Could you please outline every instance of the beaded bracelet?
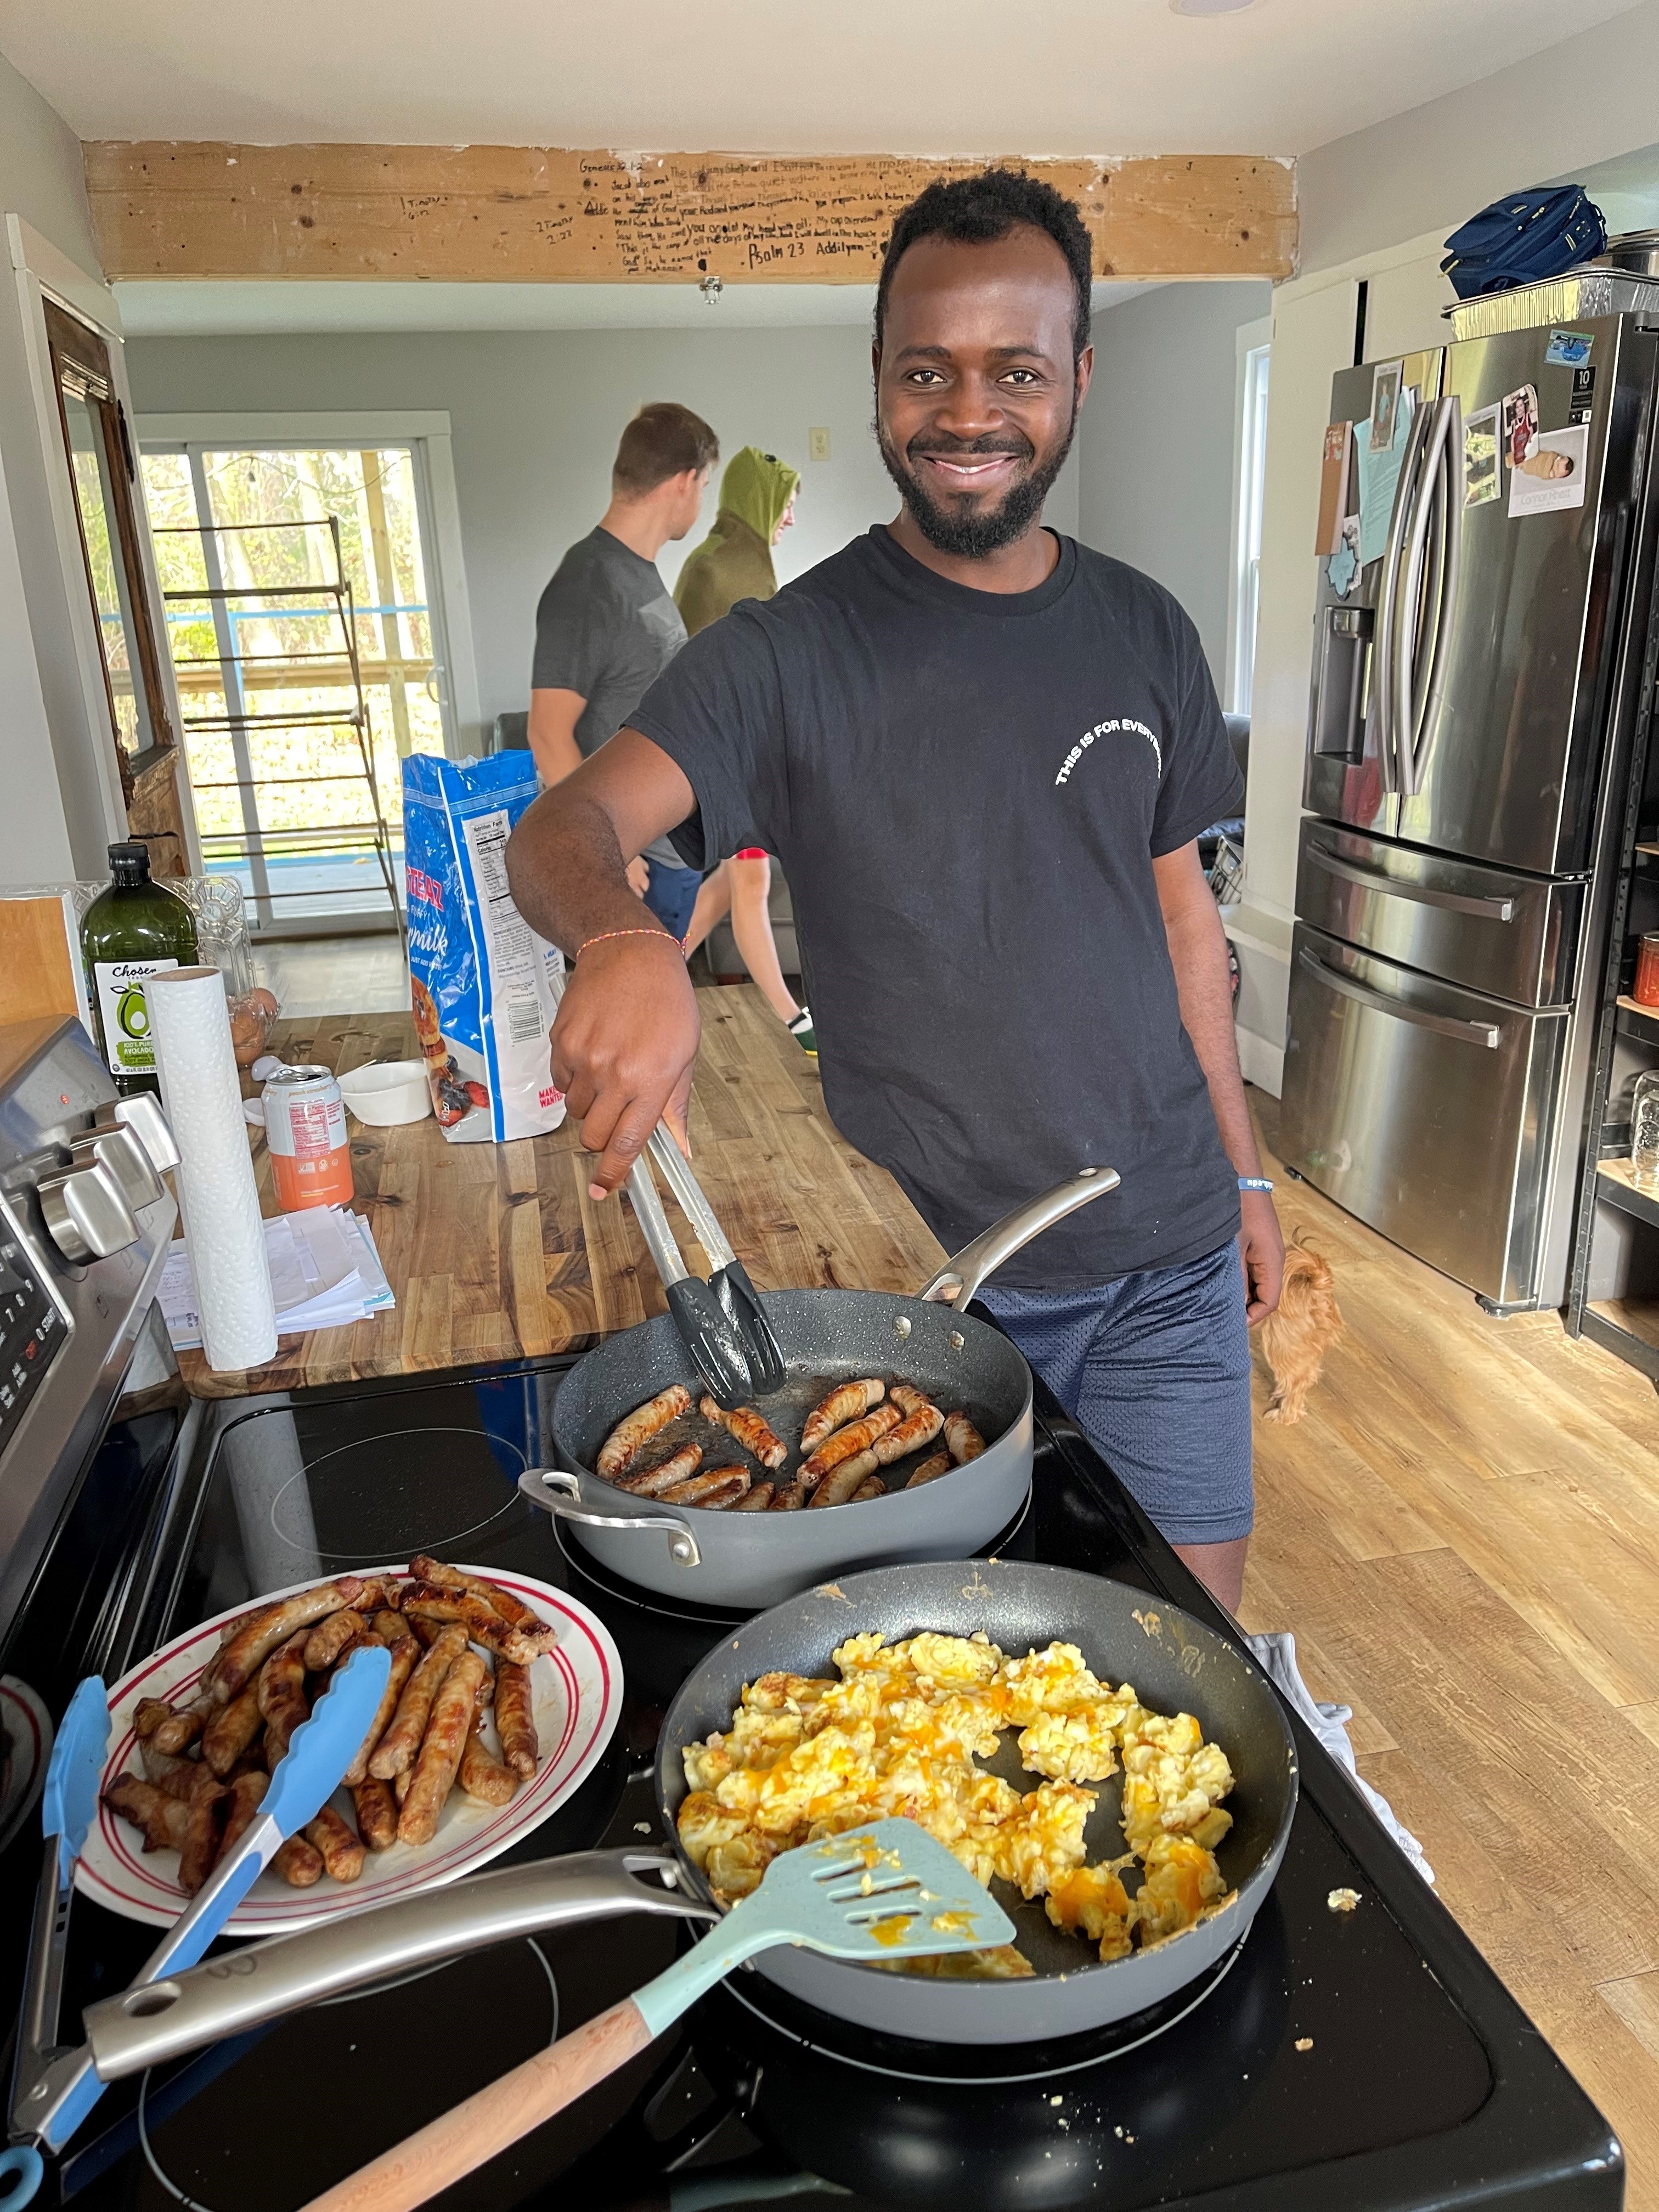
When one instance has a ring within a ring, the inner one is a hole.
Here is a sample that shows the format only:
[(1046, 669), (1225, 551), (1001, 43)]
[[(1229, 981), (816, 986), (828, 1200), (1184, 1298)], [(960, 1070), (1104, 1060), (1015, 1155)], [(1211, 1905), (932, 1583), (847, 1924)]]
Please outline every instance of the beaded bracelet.
[(672, 945), (684, 956), (684, 941), (662, 928), (629, 927), (597, 934), (580, 944), (573, 957), (573, 964), (592, 946), (599, 943), (631, 936), (644, 936), (661, 939)]

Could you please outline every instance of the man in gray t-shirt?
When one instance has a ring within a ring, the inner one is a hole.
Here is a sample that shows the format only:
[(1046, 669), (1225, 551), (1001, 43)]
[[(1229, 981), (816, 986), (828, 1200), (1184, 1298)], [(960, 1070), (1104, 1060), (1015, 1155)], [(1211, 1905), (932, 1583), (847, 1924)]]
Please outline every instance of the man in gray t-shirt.
[[(544, 785), (561, 781), (615, 733), (687, 638), (685, 627), (654, 563), (662, 544), (684, 537), (696, 524), (719, 448), (714, 432), (699, 417), (676, 403), (654, 403), (641, 408), (623, 432), (613, 470), (611, 501), (596, 528), (568, 550), (538, 602), (528, 732), (531, 748)], [(653, 842), (629, 869), (629, 882), (665, 927), (684, 939), (701, 879), (699, 871), (686, 868), (666, 837)]]

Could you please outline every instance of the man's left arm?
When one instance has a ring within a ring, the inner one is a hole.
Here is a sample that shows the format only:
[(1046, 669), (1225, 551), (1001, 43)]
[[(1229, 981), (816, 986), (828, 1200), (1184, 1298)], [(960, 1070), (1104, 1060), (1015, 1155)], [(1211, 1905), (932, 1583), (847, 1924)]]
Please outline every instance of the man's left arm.
[[(1240, 1176), (1259, 1176), (1261, 1167), (1237, 1057), (1226, 943), (1215, 900), (1200, 866), (1195, 840), (1152, 860), (1170, 953), (1177, 984), (1182, 1019), (1203, 1070), (1224, 1150)], [(1270, 1193), (1240, 1192), (1242, 1224), (1240, 1247), (1245, 1273), (1248, 1320), (1253, 1324), (1273, 1310), (1278, 1303), (1283, 1269), (1283, 1239)]]

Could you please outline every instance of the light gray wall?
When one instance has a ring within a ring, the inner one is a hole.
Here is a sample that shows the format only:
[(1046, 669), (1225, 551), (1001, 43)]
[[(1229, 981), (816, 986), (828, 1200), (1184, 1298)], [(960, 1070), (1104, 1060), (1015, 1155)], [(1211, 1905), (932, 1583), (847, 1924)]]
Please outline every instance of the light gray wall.
[(1224, 684), (1230, 580), (1237, 331), (1270, 312), (1272, 286), (1265, 283), (1173, 283), (1096, 317), (1096, 366), (1079, 434), (1079, 534), (1085, 543), (1145, 571), (1175, 593), (1197, 625), (1218, 692)]
[(1655, 138), (1653, 86), (1659, 82), (1659, 0), (1647, 3), (1498, 70), (1473, 84), (1301, 155), (1297, 165), (1302, 273), (1328, 268), (1438, 229), (1446, 232), (1503, 193), (1553, 176), (1577, 176), (1586, 167), (1649, 144)]
[[(497, 332), (274, 337), (132, 338), (127, 350), (135, 404), (140, 413), (442, 409), (448, 410), (483, 716), (526, 705), (536, 599), (566, 547), (595, 523), (608, 498), (610, 469), (620, 429), (642, 399), (678, 398), (714, 426), (726, 455), (750, 442), (794, 465), (804, 477), (796, 523), (775, 556), (781, 581), (799, 574), (896, 510), (896, 498), (872, 442), (868, 336), (856, 327), (766, 330)], [(1077, 529), (1077, 473), (1073, 461), (1050, 501), (1049, 519), (1068, 532)], [(712, 494), (697, 530), (659, 560), (669, 581), (714, 517)], [(807, 429), (817, 425), (830, 430), (830, 460), (807, 460)]]

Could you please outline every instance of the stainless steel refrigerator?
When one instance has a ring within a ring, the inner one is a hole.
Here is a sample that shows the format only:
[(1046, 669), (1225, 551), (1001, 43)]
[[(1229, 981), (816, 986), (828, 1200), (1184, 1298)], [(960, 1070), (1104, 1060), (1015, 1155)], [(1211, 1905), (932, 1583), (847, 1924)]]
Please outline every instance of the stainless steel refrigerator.
[(1356, 512), (1362, 466), (1371, 507), (1369, 541), (1321, 554), (1280, 1139), (1285, 1162), (1351, 1212), (1506, 1313), (1564, 1300), (1589, 1070), (1632, 746), (1653, 667), (1655, 337), (1633, 316), (1612, 316), (1449, 345), (1334, 378), (1331, 422), (1352, 424), (1340, 505)]

